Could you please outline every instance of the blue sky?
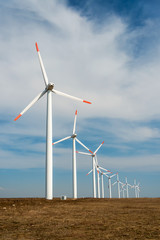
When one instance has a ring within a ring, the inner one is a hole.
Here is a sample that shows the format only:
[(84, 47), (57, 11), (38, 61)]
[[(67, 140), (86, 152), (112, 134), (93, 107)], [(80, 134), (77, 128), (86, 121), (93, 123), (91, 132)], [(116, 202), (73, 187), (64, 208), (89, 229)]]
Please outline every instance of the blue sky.
[[(93, 0), (81, 1), (75, 0), (51, 1), (33, 0), (25, 1), (16, 0), (12, 1), (0, 1), (0, 28), (1, 32), (0, 43), (1, 98), (0, 105), (0, 197), (44, 197), (45, 175), (45, 124), (46, 98), (44, 97), (16, 122), (12, 121), (38, 93), (43, 90), (44, 86), (34, 42), (38, 42), (49, 81), (54, 82), (56, 89), (92, 102), (91, 106), (53, 95), (53, 142), (72, 133), (75, 109), (78, 109), (77, 126), (78, 138), (83, 142), (93, 151), (98, 147), (101, 142), (105, 142), (97, 155), (100, 165), (114, 172), (118, 172), (122, 182), (127, 175), (129, 184), (133, 184), (134, 178), (141, 184), (141, 197), (160, 197), (160, 109), (159, 93), (160, 87), (160, 59), (160, 32), (159, 28), (160, 5), (159, 1), (139, 0), (132, 1), (118, 0)], [(62, 195), (72, 196), (72, 142), (68, 141), (54, 146), (53, 152), (54, 176), (54, 196), (58, 197)], [(78, 197), (92, 196), (91, 181), (93, 177), (85, 175), (91, 168), (91, 159), (77, 154), (78, 190)], [(105, 180), (106, 194), (108, 194), (107, 182)], [(83, 150), (80, 146), (76, 145), (78, 150)], [(116, 188), (112, 194), (116, 197)]]

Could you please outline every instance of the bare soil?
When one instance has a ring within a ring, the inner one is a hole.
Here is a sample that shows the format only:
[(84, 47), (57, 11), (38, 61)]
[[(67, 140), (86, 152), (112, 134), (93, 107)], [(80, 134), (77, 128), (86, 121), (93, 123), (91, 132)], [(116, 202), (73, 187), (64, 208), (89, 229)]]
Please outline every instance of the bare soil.
[(110, 240), (129, 239), (133, 240), (160, 239), (160, 198), (118, 199), (84, 199), (72, 200), (74, 199), (65, 200), (55, 199), (51, 200), (27, 198), (28, 199), (0, 199), (0, 239), (5, 240), (48, 240), (55, 239), (62, 240), (93, 239)]

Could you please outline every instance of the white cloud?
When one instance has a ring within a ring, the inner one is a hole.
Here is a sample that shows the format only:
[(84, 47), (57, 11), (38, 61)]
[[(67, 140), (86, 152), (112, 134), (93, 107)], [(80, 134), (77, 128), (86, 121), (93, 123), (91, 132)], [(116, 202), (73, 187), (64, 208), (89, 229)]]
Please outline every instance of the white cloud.
[(133, 156), (123, 157), (117, 157), (99, 156), (99, 164), (102, 166), (104, 166), (110, 170), (115, 172), (119, 172), (119, 173), (127, 171), (130, 172), (150, 172), (154, 171), (159, 172), (160, 170), (160, 165), (159, 163), (160, 155), (152, 154), (154, 155)]
[[(66, 1), (41, 1), (35, 0), (23, 1), (15, 0), (9, 3), (1, 3), (4, 8), (4, 16), (6, 16), (0, 26), (2, 37), (0, 40), (0, 64), (1, 78), (0, 105), (1, 113), (11, 120), (6, 126), (1, 128), (1, 132), (23, 134), (41, 136), (45, 136), (45, 120), (46, 102), (44, 98), (25, 114), (24, 117), (15, 123), (12, 120), (44, 87), (43, 81), (34, 44), (38, 40), (39, 46), (46, 70), (50, 81), (55, 83), (55, 88), (70, 94), (92, 101), (92, 105), (84, 105), (58, 96), (54, 96), (53, 101), (53, 136), (56, 137), (68, 135), (70, 132), (69, 125), (73, 120), (76, 107), (81, 117), (81, 123), (86, 117), (95, 118), (113, 118), (130, 121), (144, 121), (160, 118), (160, 107), (159, 94), (160, 84), (159, 77), (160, 73), (159, 66), (159, 38), (154, 48), (158, 50), (150, 55), (143, 57), (134, 58), (132, 51), (140, 36), (148, 36), (151, 26), (147, 23), (145, 27), (141, 29), (141, 33), (137, 30), (132, 32), (128, 31), (127, 26), (118, 16), (111, 16), (103, 22), (101, 26), (96, 24), (93, 20), (89, 20), (74, 10), (67, 7)], [(125, 141), (144, 141), (154, 138), (159, 138), (159, 129), (144, 126), (132, 127), (124, 126), (120, 129), (117, 128), (113, 130), (114, 125), (110, 130), (117, 133), (114, 135)], [(2, 163), (1, 167), (9, 166), (11, 167), (18, 166), (31, 167), (43, 165), (41, 160), (37, 158), (27, 161), (23, 155), (24, 160), (22, 164), (20, 156), (11, 163), (12, 154), (1, 151), (1, 159), (7, 159), (6, 163)], [(41, 149), (41, 145), (37, 145), (36, 150)]]
[[(1, 43), (2, 56), (5, 56), (10, 63), (10, 71), (5, 71), (7, 64), (3, 67), (4, 75), (7, 79), (7, 83), (13, 87), (8, 90), (12, 97), (14, 106), (22, 108), (43, 88), (43, 82), (34, 47), (35, 40), (39, 40), (40, 48), (48, 74), (50, 80), (55, 82), (57, 87), (67, 92), (93, 100), (93, 107), (89, 108), (91, 117), (97, 114), (104, 117), (115, 117), (135, 119), (142, 119), (146, 117), (152, 117), (153, 111), (158, 113), (156, 108), (150, 112), (146, 109), (145, 102), (150, 102), (152, 95), (151, 86), (155, 91), (159, 82), (156, 78), (158, 69), (158, 65), (147, 61), (145, 67), (143, 62), (142, 67), (137, 66), (133, 69), (130, 69), (129, 65), (135, 59), (121, 46), (126, 43), (134, 37), (127, 32), (127, 26), (117, 17), (112, 17), (102, 24), (101, 28), (97, 29), (95, 23), (87, 20), (85, 17), (81, 17), (78, 13), (57, 1), (44, 1), (26, 1), (28, 2), (15, 1), (13, 5), (19, 8), (18, 16), (14, 17), (14, 22), (12, 15), (7, 22), (8, 28), (3, 27), (4, 36), (9, 35), (9, 40), (5, 39)], [(56, 101), (57, 108), (63, 104)], [(6, 49), (11, 49), (12, 54), (7, 53)], [(14, 31), (9, 32), (5, 29), (11, 29), (11, 26)], [(70, 100), (66, 102), (68, 108), (70, 104)], [(86, 115), (89, 111), (84, 106)], [(19, 17), (23, 19), (24, 23), (19, 21)], [(34, 17), (30, 19), (31, 12)], [(23, 91), (24, 85), (26, 92)], [(16, 105), (16, 99), (19, 106)]]
[(133, 126), (125, 126), (125, 124), (120, 125), (115, 127), (113, 126), (112, 130), (111, 128), (110, 131), (119, 139), (120, 139), (125, 142), (143, 142), (155, 139), (160, 138), (160, 131), (158, 128), (154, 128), (143, 126), (138, 126), (134, 124)]

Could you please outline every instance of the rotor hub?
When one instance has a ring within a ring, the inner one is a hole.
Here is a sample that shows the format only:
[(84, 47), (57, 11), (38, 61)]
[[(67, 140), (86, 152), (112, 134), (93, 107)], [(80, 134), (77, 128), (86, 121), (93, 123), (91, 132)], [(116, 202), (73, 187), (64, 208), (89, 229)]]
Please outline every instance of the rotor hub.
[(70, 137), (73, 138), (74, 138), (78, 135), (76, 134), (74, 134)]
[(54, 84), (53, 83), (49, 83), (47, 86), (47, 90), (51, 90), (52, 91), (54, 87)]

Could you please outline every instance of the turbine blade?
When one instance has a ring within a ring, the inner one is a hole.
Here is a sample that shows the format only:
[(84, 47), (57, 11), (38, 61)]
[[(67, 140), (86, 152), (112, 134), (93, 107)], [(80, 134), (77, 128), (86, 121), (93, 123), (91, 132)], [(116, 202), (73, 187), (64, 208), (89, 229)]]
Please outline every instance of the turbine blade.
[(108, 173), (103, 173), (103, 175), (107, 177), (109, 180), (110, 176), (108, 176)]
[(75, 134), (76, 125), (77, 113), (77, 109), (75, 113), (74, 123), (73, 130), (73, 134)]
[(105, 171), (109, 173), (112, 173), (110, 171), (102, 167), (98, 167)]
[(42, 73), (44, 80), (45, 85), (47, 86), (49, 82), (48, 79), (44, 66), (40, 53), (37, 42), (34, 44), (36, 45), (36, 49), (38, 54), (40, 65)]
[(94, 170), (92, 169), (93, 170), (89, 171), (86, 175), (88, 175)]
[(123, 185), (125, 184), (120, 181), (118, 182), (122, 185)]
[(116, 183), (117, 185), (117, 181), (113, 183), (112, 185), (113, 187)]
[(85, 100), (75, 97), (65, 93), (58, 91), (54, 89), (51, 91), (55, 93), (55, 94), (59, 95), (73, 99), (79, 101), (90, 104), (92, 103)]
[(28, 104), (26, 108), (13, 120), (15, 121), (20, 117), (28, 110), (43, 96), (47, 91), (46, 88), (44, 91), (38, 94), (39, 95), (35, 97), (32, 102)]
[(66, 140), (71, 138), (71, 136), (68, 136), (64, 138), (57, 141), (53, 143), (51, 144), (54, 145), (58, 143)]
[(103, 144), (105, 142), (103, 141), (99, 146), (94, 153), (95, 155), (97, 152)]
[(113, 175), (109, 177), (111, 178), (117, 175), (118, 174), (113, 174)]
[(82, 154), (85, 155), (91, 156), (93, 155), (88, 153), (76, 151), (76, 153)]
[(99, 168), (96, 167), (98, 173), (102, 173), (101, 169), (98, 167)]
[(81, 145), (91, 153), (93, 154), (93, 152), (88, 148), (79, 140), (76, 138), (75, 138), (77, 142)]

